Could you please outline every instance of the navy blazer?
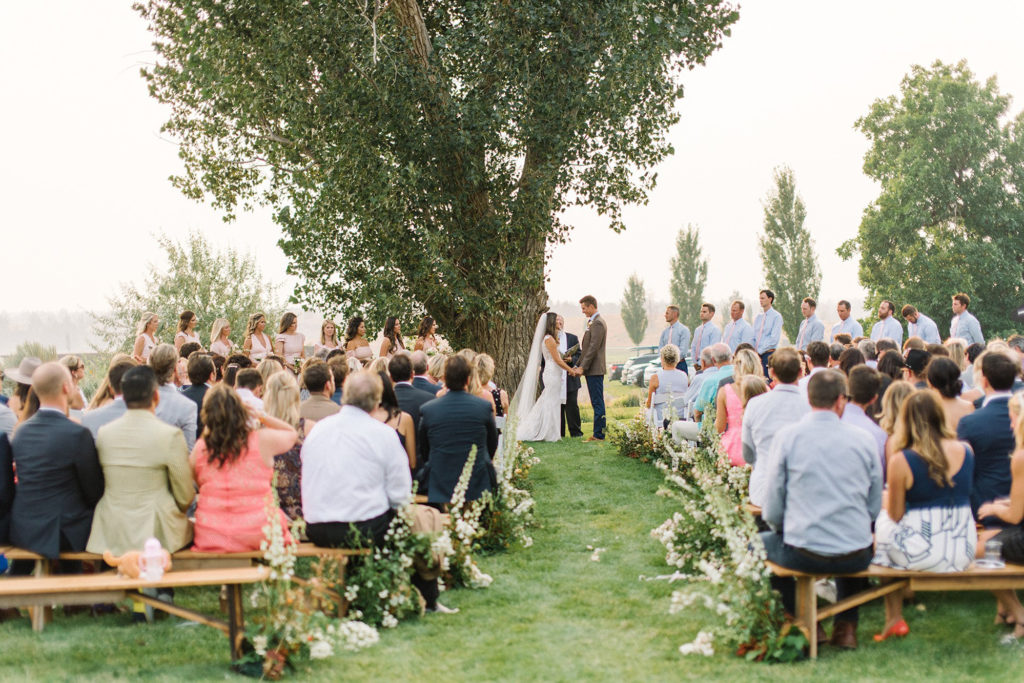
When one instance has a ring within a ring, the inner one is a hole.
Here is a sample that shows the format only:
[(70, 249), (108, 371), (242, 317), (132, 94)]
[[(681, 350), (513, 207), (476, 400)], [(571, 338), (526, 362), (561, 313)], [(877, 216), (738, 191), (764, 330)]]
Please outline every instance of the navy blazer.
[(88, 429), (77, 424), (58, 412), (43, 409), (20, 426), (10, 444), (17, 473), (17, 481), (10, 526), (10, 541), (18, 547), (38, 553), (50, 558), (57, 558), (61, 550), (81, 551), (85, 549), (91, 529), (94, 509), (104, 492), (104, 478), (92, 436)]
[(498, 435), (490, 402), (462, 391), (451, 391), (443, 396), (422, 405), (417, 440), (424, 458), (431, 463), (428, 487), (428, 501), (432, 503), (446, 503), (450, 501), (472, 446), (477, 446), (477, 454), (466, 495), (466, 500), (479, 499), (483, 492), (491, 489), (491, 458), (497, 447)]
[(974, 476), (971, 493), (971, 505), (975, 514), (980, 504), (1009, 495), (1012, 479), (1010, 464), (1010, 454), (1015, 450), (1015, 438), (1011, 427), (1008, 408), (1009, 397), (999, 397), (990, 401), (988, 405), (962, 418), (957, 426), (957, 437), (969, 443), (975, 454)]
[(197, 404), (197, 424), (196, 439), (200, 438), (203, 433), (203, 425), (201, 417), (201, 410), (204, 398), (210, 387), (205, 383), (195, 385), (189, 385), (181, 390), (182, 394)]
[(10, 444), (6, 433), (0, 432), (0, 544), (10, 544), (9, 534), (10, 514), (13, 503), (14, 493), (14, 480), (13, 463)]
[(401, 384), (395, 383), (394, 390), (401, 410), (410, 414), (413, 420), (414, 427), (414, 431), (418, 431), (422, 405), (435, 399), (434, 394), (418, 389), (410, 384)]
[(436, 384), (422, 377), (417, 376), (413, 378), (412, 383), (413, 387), (427, 392), (434, 396), (441, 390), (441, 384)]

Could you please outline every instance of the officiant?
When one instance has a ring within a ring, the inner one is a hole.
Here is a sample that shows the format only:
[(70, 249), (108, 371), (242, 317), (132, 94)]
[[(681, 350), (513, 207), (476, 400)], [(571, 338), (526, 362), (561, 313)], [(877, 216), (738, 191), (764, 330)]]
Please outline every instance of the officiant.
[[(581, 419), (578, 404), (578, 392), (581, 387), (581, 379), (577, 376), (568, 376), (568, 372), (562, 371), (562, 397), (560, 434), (564, 438), (567, 426), (571, 437), (582, 437)], [(580, 361), (581, 353), (578, 337), (564, 330), (564, 318), (559, 314), (556, 320), (559, 333), (559, 352), (570, 367), (576, 367)]]

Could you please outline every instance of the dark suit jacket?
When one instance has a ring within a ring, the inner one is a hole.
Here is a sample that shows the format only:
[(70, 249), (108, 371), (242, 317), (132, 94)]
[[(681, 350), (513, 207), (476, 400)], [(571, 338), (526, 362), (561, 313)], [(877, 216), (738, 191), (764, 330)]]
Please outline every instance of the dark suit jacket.
[(394, 386), (394, 390), (401, 410), (410, 414), (413, 420), (414, 430), (418, 431), (419, 427), (421, 411), (421, 406), (430, 401), (434, 400), (435, 395), (431, 393), (417, 388), (409, 384), (396, 384)]
[(441, 384), (436, 384), (422, 377), (414, 377), (412, 381), (413, 387), (427, 392), (435, 396), (441, 390)]
[(181, 393), (197, 404), (197, 424), (196, 439), (201, 438), (203, 431), (203, 424), (201, 418), (201, 410), (204, 398), (209, 388), (207, 384), (191, 385), (184, 388)]
[(1000, 397), (990, 401), (988, 405), (962, 418), (957, 427), (957, 438), (968, 442), (973, 449), (975, 458), (974, 475), (971, 493), (971, 502), (974, 512), (983, 503), (1009, 495), (1012, 478), (1009, 457), (1016, 445), (1010, 423), (1008, 407), (1008, 397)]
[(17, 482), (10, 528), (11, 542), (18, 547), (39, 553), (49, 558), (56, 558), (61, 550), (81, 551), (85, 549), (91, 529), (94, 507), (104, 493), (104, 478), (93, 439), (88, 430), (55, 411), (42, 410), (20, 426), (10, 443), (17, 472)]
[(10, 514), (13, 503), (14, 493), (14, 483), (13, 464), (10, 445), (6, 433), (0, 433), (0, 544), (10, 544), (9, 535)]
[(417, 440), (424, 458), (430, 461), (430, 474), (428, 488), (428, 501), (432, 503), (445, 503), (450, 501), (472, 446), (478, 447), (465, 500), (477, 500), (484, 491), (491, 489), (490, 473), (492, 466), (491, 459), (497, 447), (498, 436), (491, 405), (488, 401), (468, 394), (464, 391), (451, 391), (445, 395), (422, 405)]

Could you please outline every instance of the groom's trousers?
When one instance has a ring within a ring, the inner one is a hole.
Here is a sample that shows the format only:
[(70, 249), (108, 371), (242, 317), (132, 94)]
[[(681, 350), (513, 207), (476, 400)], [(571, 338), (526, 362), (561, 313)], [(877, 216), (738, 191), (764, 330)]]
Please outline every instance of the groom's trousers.
[(567, 423), (570, 436), (575, 437), (579, 437), (583, 436), (581, 425), (581, 421), (578, 403), (578, 389), (567, 391), (565, 403), (561, 405), (561, 420), (560, 433), (563, 438), (566, 433), (566, 429)]
[(605, 409), (603, 385), (604, 375), (585, 375), (588, 391), (593, 409), (594, 415), (593, 436), (598, 439), (605, 439)]

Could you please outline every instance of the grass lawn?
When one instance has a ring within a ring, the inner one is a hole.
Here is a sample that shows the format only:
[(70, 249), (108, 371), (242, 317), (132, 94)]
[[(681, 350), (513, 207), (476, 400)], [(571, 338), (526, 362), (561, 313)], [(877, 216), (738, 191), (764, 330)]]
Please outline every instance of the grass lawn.
[[(481, 568), (495, 579), (490, 589), (444, 593), (441, 601), (462, 611), (456, 615), (430, 615), (382, 633), (380, 644), (356, 654), (342, 654), (301, 671), (295, 680), (417, 680), (671, 680), (685, 678), (737, 680), (801, 679), (868, 680), (888, 678), (958, 680), (1020, 680), (1024, 649), (1001, 647), (997, 641), (1003, 630), (992, 625), (995, 601), (986, 593), (923, 593), (924, 612), (908, 606), (906, 614), (912, 633), (905, 640), (874, 644), (869, 636), (882, 628), (881, 604), (862, 609), (861, 649), (843, 654), (824, 646), (819, 661), (787, 665), (749, 664), (723, 651), (710, 658), (679, 655), (677, 646), (690, 640), (711, 617), (701, 610), (673, 616), (667, 614), (670, 584), (640, 581), (638, 577), (668, 573), (661, 546), (647, 534), (673, 512), (670, 503), (654, 495), (661, 479), (654, 467), (616, 456), (611, 446), (568, 441), (536, 446), (542, 463), (533, 469), (540, 527), (534, 530), (534, 547), (480, 558)], [(58, 616), (42, 635), (31, 632), (27, 619), (0, 625), (0, 677), (4, 680), (46, 679), (81, 680), (105, 676), (173, 680), (241, 678), (229, 673), (227, 639), (209, 627), (185, 627), (172, 618), (150, 626), (133, 626), (126, 615), (99, 618)], [(216, 590), (200, 589), (178, 592), (180, 604), (216, 611)], [(588, 546), (604, 549), (595, 562)]]

